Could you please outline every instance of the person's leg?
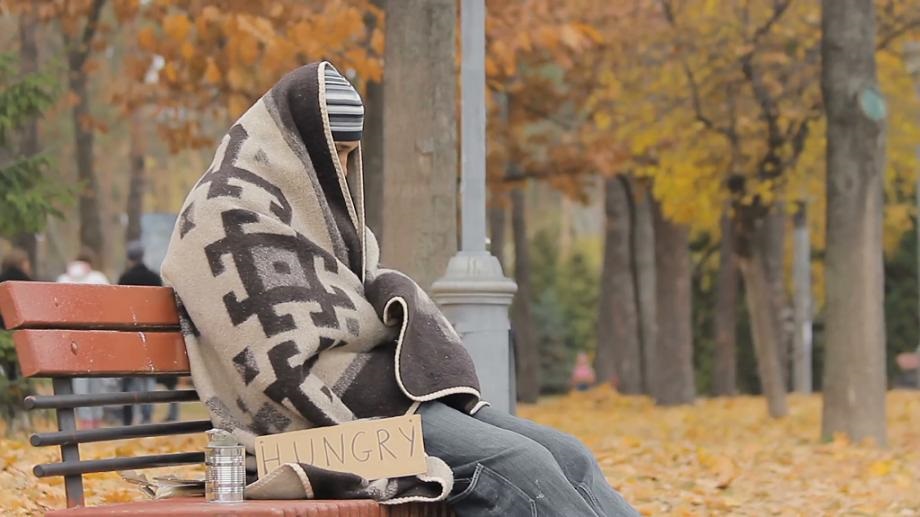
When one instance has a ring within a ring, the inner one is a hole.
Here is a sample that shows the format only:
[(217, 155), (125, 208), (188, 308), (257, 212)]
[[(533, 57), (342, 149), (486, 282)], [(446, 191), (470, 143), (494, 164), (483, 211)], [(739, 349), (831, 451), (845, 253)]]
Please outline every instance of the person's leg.
[[(165, 421), (177, 421), (179, 417), (179, 403), (173, 402), (168, 404), (168, 413)], [(159, 382), (168, 390), (176, 390), (178, 383), (178, 377), (173, 376), (163, 378), (161, 377)]]
[(447, 501), (458, 517), (476, 516), (528, 517), (539, 516), (575, 516), (594, 517), (598, 515), (567, 480), (550, 452), (545, 448), (529, 438), (488, 424), (438, 402), (424, 403), (420, 409), (425, 447), (428, 454), (443, 460), (451, 467), (455, 477), (453, 491)]
[(610, 486), (595, 459), (592, 452), (573, 436), (528, 420), (516, 417), (489, 407), (485, 407), (478, 411), (474, 418), (492, 425), (527, 437), (544, 446), (553, 456), (568, 480), (594, 509), (601, 516), (639, 515), (623, 497)]
[[(122, 421), (123, 425), (127, 426), (133, 423), (133, 405), (125, 405), (122, 409)], [(129, 377), (122, 378), (122, 391), (127, 392), (133, 391), (133, 379)]]
[[(122, 412), (118, 410), (117, 406), (98, 406), (93, 408), (94, 418), (98, 426), (113, 424), (118, 423), (123, 417)], [(121, 386), (117, 378), (89, 378), (89, 387), (90, 393), (98, 395), (99, 394), (115, 392), (120, 391)]]
[[(152, 421), (153, 408), (153, 404), (148, 403), (142, 404), (140, 410), (142, 423), (147, 424)], [(145, 377), (140, 379), (141, 391), (153, 391), (155, 388), (155, 380), (150, 377)]]
[(166, 419), (167, 422), (177, 421), (179, 417), (179, 404), (177, 403), (173, 402), (168, 404), (168, 411)]
[[(94, 415), (93, 410), (95, 408), (87, 407), (80, 407), (75, 409), (77, 423), (77, 427), (81, 429), (92, 428), (96, 426), (93, 420)], [(86, 394), (90, 393), (89, 386), (89, 379), (84, 377), (72, 378), (73, 394)]]

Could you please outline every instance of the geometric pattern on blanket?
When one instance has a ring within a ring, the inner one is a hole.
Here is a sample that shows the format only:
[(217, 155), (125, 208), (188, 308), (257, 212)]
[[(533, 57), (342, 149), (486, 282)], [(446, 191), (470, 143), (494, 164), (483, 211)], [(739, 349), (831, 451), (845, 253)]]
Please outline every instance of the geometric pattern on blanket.
[[(355, 306), (347, 294), (336, 286), (327, 287), (321, 282), (316, 267), (322, 267), (327, 273), (338, 274), (338, 263), (335, 258), (301, 235), (296, 236), (271, 233), (247, 233), (243, 230), (246, 224), (258, 222), (259, 214), (243, 209), (231, 209), (222, 213), (225, 237), (204, 248), (214, 277), (224, 274), (223, 255), (232, 255), (236, 271), (248, 297), (240, 300), (234, 292), (224, 294), (223, 301), (234, 325), (238, 325), (253, 316), (257, 317), (267, 337), (296, 329), (294, 318), (287, 314), (277, 314), (276, 305), (292, 302), (315, 302), (319, 308), (310, 314), (313, 322), (318, 328), (340, 329), (335, 311), (336, 307), (354, 310)], [(354, 333), (356, 322), (346, 324), (350, 333)]]

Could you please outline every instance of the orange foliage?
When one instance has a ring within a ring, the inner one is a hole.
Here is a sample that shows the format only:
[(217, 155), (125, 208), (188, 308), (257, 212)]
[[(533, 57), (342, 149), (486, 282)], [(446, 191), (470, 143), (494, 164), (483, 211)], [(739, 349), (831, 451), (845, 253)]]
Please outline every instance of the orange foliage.
[(206, 144), (211, 141), (196, 132), (200, 125), (188, 122), (189, 116), (199, 118), (214, 115), (232, 119), (238, 116), (284, 74), (297, 66), (321, 59), (329, 59), (361, 88), (368, 81), (379, 81), (382, 75), (382, 12), (365, 0), (304, 1), (300, 0), (283, 0), (272, 2), (268, 8), (263, 4), (241, 0), (223, 2), (219, 8), (205, 0), (157, 0), (141, 7), (137, 46), (148, 67), (153, 67), (159, 80), (150, 89), (151, 101), (157, 105), (167, 121), (163, 135), (175, 149), (199, 143)]

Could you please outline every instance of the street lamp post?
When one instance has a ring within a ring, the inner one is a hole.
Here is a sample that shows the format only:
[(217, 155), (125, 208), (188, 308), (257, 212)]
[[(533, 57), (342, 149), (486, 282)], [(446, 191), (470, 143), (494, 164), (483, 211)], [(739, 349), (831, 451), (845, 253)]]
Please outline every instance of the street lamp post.
[(485, 166), (486, 162), (485, 47), (485, 0), (461, 0), (461, 70), (461, 249), (450, 261), (445, 275), (432, 285), (432, 294), (461, 336), (476, 366), (484, 399), (497, 409), (508, 412), (514, 412), (512, 358), (509, 336), (510, 325), (508, 310), (517, 285), (503, 274), (500, 262), (486, 250), (486, 197)]

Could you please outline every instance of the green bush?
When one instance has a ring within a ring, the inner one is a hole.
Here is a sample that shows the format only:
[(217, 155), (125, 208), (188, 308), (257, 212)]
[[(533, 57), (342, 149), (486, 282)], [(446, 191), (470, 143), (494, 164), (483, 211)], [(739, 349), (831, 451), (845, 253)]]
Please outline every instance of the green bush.
[(541, 393), (560, 393), (568, 390), (570, 373), (578, 351), (594, 352), (597, 340), (596, 329), (599, 283), (599, 253), (591, 241), (578, 242), (570, 256), (564, 259), (559, 256), (555, 232), (544, 229), (535, 235), (530, 244), (532, 279), (532, 307), (535, 337), (540, 352), (541, 372)]

